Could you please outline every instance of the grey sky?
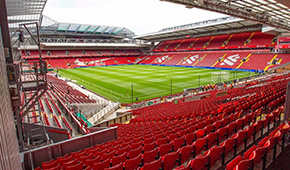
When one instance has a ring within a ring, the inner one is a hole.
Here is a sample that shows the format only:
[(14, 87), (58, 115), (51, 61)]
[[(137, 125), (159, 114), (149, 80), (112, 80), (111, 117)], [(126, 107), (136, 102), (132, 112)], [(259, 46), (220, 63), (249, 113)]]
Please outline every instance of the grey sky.
[(184, 6), (166, 2), (162, 2), (158, 0), (48, 0), (43, 13), (47, 16), (59, 22), (102, 25), (125, 27), (136, 33), (137, 35), (144, 34), (161, 30), (163, 28), (185, 24), (211, 19), (223, 17), (224, 15), (194, 8), (192, 9), (188, 9)]

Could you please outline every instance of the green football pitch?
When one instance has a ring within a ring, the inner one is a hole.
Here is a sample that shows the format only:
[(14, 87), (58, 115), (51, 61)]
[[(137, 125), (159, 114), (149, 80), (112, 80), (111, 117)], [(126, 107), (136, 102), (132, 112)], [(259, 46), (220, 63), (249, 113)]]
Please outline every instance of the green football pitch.
[(238, 78), (247, 77), (250, 75), (254, 75), (254, 73), (247, 72), (229, 71), (209, 69), (190, 68), (182, 67), (156, 66), (142, 65), (124, 65), (120, 66), (94, 67), (67, 69), (58, 70), (60, 76), (73, 80), (91, 90), (113, 101), (118, 101), (122, 103), (132, 103), (132, 84), (133, 86), (133, 101), (136, 102), (164, 96), (170, 95), (172, 90), (172, 94), (183, 92), (183, 89), (190, 88), (195, 88), (201, 85), (211, 84), (219, 82), (232, 80)]

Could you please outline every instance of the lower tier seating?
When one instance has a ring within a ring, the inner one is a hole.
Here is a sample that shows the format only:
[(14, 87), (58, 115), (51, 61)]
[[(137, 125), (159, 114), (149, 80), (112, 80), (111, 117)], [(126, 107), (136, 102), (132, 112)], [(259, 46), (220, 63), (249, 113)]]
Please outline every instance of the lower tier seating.
[(280, 54), (270, 53), (263, 50), (260, 54), (256, 51), (214, 51), (216, 52), (210, 51), (203, 51), (205, 52), (199, 51), (201, 52), (183, 52), (163, 53), (148, 55), (141, 61), (140, 60), (139, 64), (154, 64), (177, 65), (184, 66), (207, 67), (225, 68), (240, 69), (263, 70), (265, 71), (271, 68), (277, 67), (290, 62), (290, 54)]
[[(285, 88), (290, 78), (286, 76), (280, 76), (269, 80), (264, 84), (250, 88), (239, 89), (240, 93), (234, 90), (226, 97), (218, 97), (200, 101), (191, 107), (196, 109), (183, 110), (182, 107), (190, 102), (175, 104), (175, 108), (166, 103), (138, 110), (134, 113), (136, 117), (131, 120), (129, 124), (118, 124), (118, 139), (71, 153), (50, 161), (42, 163), (42, 169), (85, 169), (89, 170), (116, 169), (130, 170), (137, 169), (160, 169), (167, 170), (176, 168), (179, 169), (199, 169), (219, 167), (224, 166), (234, 158), (242, 151), (246, 150), (261, 139), (270, 132), (275, 127), (279, 125), (281, 121), (281, 114), (285, 108), (282, 105), (285, 99)], [(166, 112), (170, 112), (166, 108), (171, 109), (172, 116)], [(208, 111), (203, 109), (211, 106)], [(246, 93), (245, 97), (238, 96)], [(276, 135), (278, 132), (271, 132)], [(272, 87), (272, 91), (267, 89)]]

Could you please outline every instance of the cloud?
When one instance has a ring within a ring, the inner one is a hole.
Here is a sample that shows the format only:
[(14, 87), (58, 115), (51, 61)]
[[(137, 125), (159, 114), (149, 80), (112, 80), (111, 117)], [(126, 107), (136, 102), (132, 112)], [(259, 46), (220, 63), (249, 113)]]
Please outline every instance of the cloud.
[(48, 0), (43, 13), (49, 17), (59, 22), (74, 23), (98, 25), (103, 25), (125, 27), (134, 32), (138, 35), (153, 32), (157, 32), (163, 28), (185, 24), (201, 21), (209, 19), (218, 18), (225, 16), (221, 14), (216, 13), (193, 8), (194, 9), (188, 9), (181, 5), (166, 2), (162, 2), (158, 0)]

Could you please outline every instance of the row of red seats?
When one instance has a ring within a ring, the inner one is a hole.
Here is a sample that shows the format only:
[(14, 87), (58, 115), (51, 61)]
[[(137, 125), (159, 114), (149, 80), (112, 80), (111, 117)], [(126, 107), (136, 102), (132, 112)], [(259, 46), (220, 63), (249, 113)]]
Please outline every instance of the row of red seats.
[[(217, 99), (221, 99), (221, 101), (226, 97), (226, 98), (230, 96), (232, 97), (248, 95), (249, 94), (255, 94), (250, 97), (243, 97), (239, 99), (232, 101), (226, 103), (221, 105), (223, 112), (228, 112), (239, 111), (251, 106), (252, 109), (263, 106), (271, 100), (271, 101), (275, 98), (282, 96), (286, 92), (286, 88), (287, 80), (283, 80), (278, 83), (276, 82), (272, 82), (262, 87), (239, 89), (239, 93), (235, 89), (229, 90), (227, 96), (219, 98), (210, 98), (199, 101), (195, 101), (183, 103), (179, 103), (177, 108), (175, 103), (165, 103), (133, 110), (133, 115), (139, 115), (135, 119), (131, 119), (131, 122), (153, 121), (168, 120), (175, 119), (181, 117), (193, 117), (200, 114), (210, 115), (215, 115), (221, 112), (219, 108), (213, 104), (216, 102), (221, 102)], [(285, 96), (281, 98), (279, 104), (285, 100)], [(234, 107), (238, 110), (235, 110), (232, 108), (238, 104), (240, 106)], [(191, 114), (195, 112), (197, 114)]]
[[(110, 161), (106, 159), (112, 156), (111, 163), (112, 165), (116, 165), (121, 160), (125, 159), (126, 157), (125, 155), (129, 158), (130, 165), (128, 165), (127, 170), (132, 164), (137, 166), (136, 161), (140, 160), (140, 154), (146, 147), (148, 150), (153, 149), (157, 146), (156, 145), (148, 144), (143, 146), (143, 148), (141, 144), (137, 149), (137, 145), (138, 141), (134, 146), (134, 143), (127, 145), (129, 144), (121, 142), (123, 147), (116, 152), (114, 149), (121, 147), (118, 145), (114, 146), (114, 148), (110, 147), (112, 144), (116, 144), (116, 141), (115, 141), (109, 145), (105, 146), (99, 146), (93, 147), (86, 149), (82, 152), (80, 151), (76, 153), (72, 153), (71, 155), (75, 155), (74, 159), (86, 160), (86, 166), (90, 167), (91, 164), (95, 164), (93, 169), (104, 169), (104, 167), (109, 167)], [(195, 132), (196, 137), (189, 137), (192, 135), (188, 134), (182, 138), (174, 139), (172, 143), (166, 144), (160, 144), (159, 152), (159, 156), (164, 156), (161, 160), (166, 160), (167, 156), (169, 160), (166, 163), (168, 167), (171, 161), (169, 158), (172, 153), (168, 154), (163, 153), (169, 153), (170, 150), (177, 151), (182, 145), (183, 147), (185, 140), (188, 145), (195, 139), (197, 138), (194, 144), (197, 146), (201, 146), (206, 141), (208, 146), (211, 146), (217, 139), (219, 135), (217, 135), (220, 131), (224, 131), (230, 129), (231, 125), (236, 122), (230, 123), (230, 120), (227, 124), (227, 126), (223, 128), (224, 130), (219, 129), (217, 132), (208, 134), (206, 140), (199, 140), (199, 138), (207, 134), (205, 129), (201, 129)], [(63, 163), (63, 167), (67, 167), (68, 170), (71, 163), (76, 165), (72, 166), (74, 168), (79, 165), (77, 161), (66, 155), (62, 158), (58, 158), (58, 163), (61, 164), (63, 158), (65, 161), (62, 162), (70, 162), (68, 165)], [(143, 155), (143, 162), (145, 156), (145, 163), (147, 158), (148, 153), (148, 159), (153, 159), (156, 157), (149, 156), (158, 152), (156, 150), (148, 152), (145, 151)], [(50, 162), (43, 164), (43, 168), (53, 166), (57, 163), (50, 160)], [(106, 147), (109, 151), (113, 151), (108, 153), (103, 152)], [(236, 121), (237, 122), (246, 122), (244, 117), (243, 119)], [(201, 149), (205, 146), (200, 147), (195, 153), (199, 153)], [(184, 157), (183, 152), (184, 151), (180, 151), (180, 156)], [(238, 126), (234, 126), (239, 128), (244, 126), (242, 124)], [(96, 148), (100, 149), (100, 152), (96, 152)], [(117, 167), (123, 167), (119, 163)], [(219, 136), (225, 137), (225, 132), (223, 132), (224, 135)], [(116, 153), (119, 155), (113, 158)], [(127, 154), (123, 154), (126, 149)], [(101, 160), (105, 160), (103, 162), (95, 163), (101, 161)], [(250, 122), (254, 119), (249, 119)], [(192, 140), (188, 141), (188, 139), (189, 138)], [(90, 160), (94, 156), (96, 157)], [(133, 157), (131, 161), (130, 157)], [(129, 151), (130, 147), (132, 150)], [(123, 165), (126, 166), (126, 163)], [(230, 133), (226, 135), (230, 135)], [(137, 140), (137, 138), (134, 139)]]
[[(152, 143), (143, 146), (141, 142), (143, 142), (140, 138), (140, 142), (137, 142), (138, 138), (135, 138), (135, 145), (133, 141), (133, 143), (129, 144), (125, 141), (121, 141), (118, 145), (115, 140), (113, 143), (110, 143), (105, 145), (92, 147), (75, 153), (72, 153), (70, 157), (67, 155), (58, 159), (57, 161), (51, 161), (43, 164), (42, 168), (44, 169), (59, 166), (58, 164), (62, 164), (64, 168), (68, 167), (69, 165), (63, 162), (70, 162), (70, 164), (76, 164), (76, 160), (72, 158), (79, 159), (79, 161), (85, 160), (85, 166), (89, 168), (93, 164), (93, 169), (104, 169), (110, 162), (106, 159), (111, 158), (111, 162), (112, 166), (118, 164), (121, 160), (129, 158), (127, 161), (132, 163), (127, 163), (127, 169), (130, 169), (130, 166), (134, 165), (139, 166), (139, 163), (136, 164), (137, 159), (139, 160), (141, 152), (144, 152), (143, 159), (144, 163), (151, 162), (152, 158), (154, 160), (157, 155), (153, 155), (158, 152), (158, 157), (164, 156), (164, 159), (166, 159), (165, 155), (167, 155), (171, 150), (176, 151), (185, 144), (185, 140), (187, 144), (191, 144), (195, 137), (195, 139), (206, 135), (206, 129), (201, 129), (192, 134), (183, 135), (183, 138), (176, 139), (170, 139), (172, 140), (169, 144), (168, 141), (170, 138), (163, 142), (161, 140), (157, 140), (157, 143), (153, 143), (148, 140), (146, 141)], [(155, 145), (159, 146), (158, 151), (157, 149), (153, 150), (157, 146)], [(228, 123), (225, 123), (231, 120), (227, 120), (224, 124), (225, 125)], [(111, 147), (114, 143), (115, 147)], [(97, 163), (102, 160), (104, 162)], [(130, 159), (135, 160), (130, 162)], [(124, 164), (126, 168), (126, 161)], [(97, 150), (98, 149), (101, 151), (97, 152)], [(126, 153), (126, 157), (124, 153)], [(108, 151), (108, 153), (105, 152)]]
[[(136, 56), (116, 57), (70, 57), (62, 58), (64, 57), (55, 58), (43, 59), (46, 61), (49, 68), (73, 68), (77, 67), (96, 66), (103, 66), (114, 65), (131, 64), (135, 63), (138, 58), (138, 56), (134, 55)], [(29, 63), (33, 63), (31, 62), (36, 61), (39, 59), (27, 59), (28, 64)]]
[[(130, 56), (135, 55), (133, 56), (140, 55), (143, 53), (139, 50), (81, 50), (48, 50), (50, 51), (43, 50), (42, 53), (41, 52), (43, 58), (49, 58), (68, 57), (89, 57), (108, 56)], [(27, 50), (21, 52), (22, 56), (22, 58), (26, 59), (27, 58), (39, 58), (39, 54), (38, 50)]]
[[(49, 75), (47, 76), (48, 84), (50, 89), (53, 89), (54, 94), (57, 94), (64, 102), (68, 100), (68, 102), (73, 103), (94, 103), (95, 101), (91, 99), (90, 99), (84, 94), (68, 85), (64, 80), (61, 80), (55, 77)], [(65, 96), (67, 97), (64, 97)]]
[(257, 48), (258, 45), (265, 47), (267, 47), (271, 46), (275, 44), (272, 40), (276, 37), (273, 35), (267, 34), (259, 32), (249, 32), (247, 33), (240, 33), (228, 35), (221, 35), (206, 37), (191, 38), (189, 39), (174, 40), (164, 41), (158, 44), (156, 48), (152, 51), (174, 51), (189, 50), (212, 49), (236, 48), (235, 47), (241, 48), (252, 47)]
[[(156, 64), (173, 65), (184, 66), (205, 67), (228, 68), (237, 69), (265, 70), (290, 62), (289, 54), (280, 54), (270, 53), (269, 50), (264, 53), (257, 53), (257, 51), (253, 50), (244, 51), (240, 50), (241, 51), (209, 51), (187, 52), (182, 52), (160, 53), (156, 53), (152, 55), (146, 55), (148, 56), (137, 63), (142, 64)], [(276, 63), (277, 64), (273, 64), (275, 59)]]
[[(282, 124), (276, 129), (258, 143), (258, 145), (254, 145), (244, 153), (243, 157), (239, 155), (228, 164), (227, 163), (226, 170), (251, 169), (255, 168), (254, 167), (254, 166), (259, 167), (259, 169), (265, 170), (267, 165), (266, 166), (267, 160), (267, 155), (271, 152), (273, 152), (272, 161), (276, 158), (278, 144), (281, 143), (282, 151), (284, 148), (285, 135), (289, 132), (290, 126), (289, 121), (288, 123), (284, 123)], [(259, 165), (260, 162), (262, 162), (262, 165)]]
[[(263, 129), (267, 127), (268, 127), (268, 131), (271, 124), (275, 124), (276, 120), (278, 120), (280, 115), (278, 115), (268, 114), (264, 120), (261, 120), (257, 122), (254, 122), (255, 119), (249, 119), (251, 120), (244, 125), (249, 125), (248, 127), (240, 131), (228, 138), (222, 143), (211, 148), (198, 157), (194, 157), (194, 159), (189, 162), (188, 163), (177, 168), (175, 169), (184, 170), (188, 170), (192, 169), (201, 170), (207, 167), (209, 170), (209, 168), (214, 166), (216, 162), (220, 159), (222, 159), (222, 162), (220, 162), (219, 166), (224, 165), (224, 163), (230, 160), (234, 157), (235, 157), (238, 152), (241, 152), (246, 149), (247, 146), (252, 143), (255, 143), (258, 132), (261, 131), (261, 137), (263, 134)], [(242, 118), (237, 121), (243, 121), (246, 117), (246, 116)], [(252, 142), (250, 144), (249, 142), (252, 138)]]

